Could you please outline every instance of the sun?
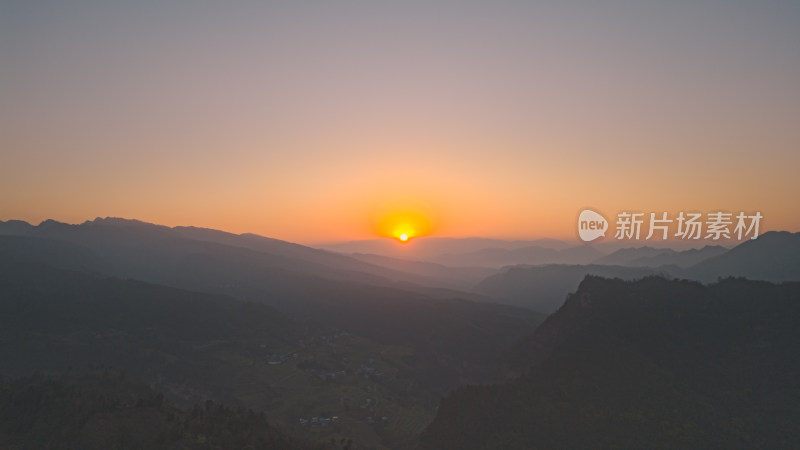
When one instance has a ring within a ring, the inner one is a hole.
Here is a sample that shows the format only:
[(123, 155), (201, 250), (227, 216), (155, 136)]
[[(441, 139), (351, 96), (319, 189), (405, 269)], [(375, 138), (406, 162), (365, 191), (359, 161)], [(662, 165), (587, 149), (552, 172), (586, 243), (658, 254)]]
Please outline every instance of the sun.
[(386, 214), (376, 222), (375, 229), (378, 235), (396, 240), (396, 242), (405, 244), (410, 242), (417, 238), (430, 235), (432, 231), (431, 221), (421, 214), (413, 211), (407, 211), (403, 210)]

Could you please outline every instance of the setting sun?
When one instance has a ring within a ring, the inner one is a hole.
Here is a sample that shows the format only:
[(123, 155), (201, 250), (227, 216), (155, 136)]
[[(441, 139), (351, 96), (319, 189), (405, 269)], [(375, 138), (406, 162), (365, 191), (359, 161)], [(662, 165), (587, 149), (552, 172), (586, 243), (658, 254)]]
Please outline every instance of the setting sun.
[(409, 241), (413, 238), (430, 235), (432, 231), (431, 221), (423, 215), (417, 212), (405, 210), (385, 214), (376, 224), (375, 230), (378, 235), (396, 239), (404, 243)]

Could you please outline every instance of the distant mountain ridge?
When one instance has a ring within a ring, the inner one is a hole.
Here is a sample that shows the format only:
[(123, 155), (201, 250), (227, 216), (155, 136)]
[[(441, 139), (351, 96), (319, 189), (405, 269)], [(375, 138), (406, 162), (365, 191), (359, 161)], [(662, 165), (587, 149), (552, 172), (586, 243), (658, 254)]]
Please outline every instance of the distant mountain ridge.
[(561, 250), (575, 245), (554, 239), (520, 240), (509, 240), (482, 238), (421, 237), (411, 239), (407, 244), (400, 246), (386, 238), (355, 241), (320, 245), (319, 248), (346, 254), (356, 253), (367, 254), (373, 254), (395, 258), (431, 261), (437, 257), (446, 254), (466, 253), (491, 248), (511, 250), (533, 246), (556, 250)]
[(500, 267), (509, 265), (526, 264), (532, 265), (545, 264), (586, 264), (604, 255), (599, 251), (588, 245), (579, 245), (579, 246), (555, 249), (538, 246), (528, 246), (514, 249), (492, 248), (487, 248), (468, 253), (450, 254), (444, 254), (434, 258), (434, 261), (447, 265), (456, 266), (477, 266)]
[(650, 247), (626, 248), (620, 249), (608, 255), (602, 257), (594, 261), (593, 264), (601, 264), (627, 266), (656, 267), (667, 265), (672, 265), (685, 268), (695, 265), (702, 261), (723, 254), (729, 250), (722, 246), (712, 246), (708, 245), (702, 248), (678, 251), (668, 248), (656, 248)]
[[(192, 227), (168, 227), (129, 219), (111, 218), (99, 218), (74, 226), (48, 219), (37, 226), (18, 221), (0, 222), (0, 236), (22, 236), (64, 242), (83, 247), (82, 253), (91, 253), (103, 272), (119, 276), (127, 276), (172, 286), (175, 282), (164, 276), (177, 269), (200, 264), (247, 264), (249, 272), (256, 267), (276, 274), (281, 273), (289, 277), (310, 276), (333, 280), (350, 281), (386, 286), (404, 285), (439, 286), (437, 281), (427, 276), (402, 272), (355, 259), (345, 255), (251, 234), (238, 235), (216, 230)], [(180, 281), (177, 287), (195, 287), (190, 284), (204, 281), (198, 279)], [(35, 253), (20, 256), (30, 259), (36, 257)], [(213, 262), (207, 259), (213, 256)]]
[(433, 276), (446, 287), (469, 290), (474, 286), (475, 280), (480, 280), (497, 273), (498, 269), (486, 267), (452, 266), (448, 266), (432, 262), (424, 261), (398, 259), (380, 255), (355, 253), (348, 256), (362, 261), (395, 270), (426, 276)]
[[(667, 249), (643, 247), (622, 249), (598, 260), (608, 264), (566, 265), (555, 264), (535, 266), (523, 265), (507, 267), (477, 284), (472, 290), (504, 303), (525, 307), (544, 313), (554, 312), (562, 303), (567, 294), (574, 291), (585, 275), (593, 275), (631, 280), (651, 275), (711, 282), (721, 277), (738, 276), (750, 279), (776, 282), (789, 281), (800, 281), (800, 233), (768, 232), (754, 240), (748, 240), (730, 250), (720, 247), (707, 246), (701, 249), (693, 249), (677, 252)], [(698, 259), (698, 263), (688, 266), (684, 265)], [(619, 265), (610, 265), (616, 261)]]
[(654, 275), (671, 276), (663, 269), (606, 265), (553, 265), (539, 266), (515, 266), (506, 268), (503, 272), (489, 277), (475, 286), (474, 291), (495, 299), (503, 303), (523, 307), (547, 314), (555, 312), (563, 303), (567, 295), (575, 290), (583, 279), (588, 275), (632, 280)]
[(726, 276), (739, 276), (753, 279), (777, 282), (786, 281), (800, 281), (800, 233), (782, 232), (768, 232), (753, 240), (747, 240), (727, 252), (699, 263), (689, 269), (693, 276), (700, 280), (709, 281)]

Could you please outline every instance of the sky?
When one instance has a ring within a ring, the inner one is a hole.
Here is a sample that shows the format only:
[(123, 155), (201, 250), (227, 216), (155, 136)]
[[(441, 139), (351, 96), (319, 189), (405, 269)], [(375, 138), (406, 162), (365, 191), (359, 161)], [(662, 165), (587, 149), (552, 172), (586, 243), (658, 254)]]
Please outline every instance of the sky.
[(575, 237), (578, 212), (587, 207), (611, 216), (620, 211), (760, 211), (763, 229), (800, 230), (800, 1), (754, 1), (376, 1), (76, 1), (0, 0), (0, 220), (19, 219), (37, 223), (48, 218), (73, 223), (112, 215), (168, 225), (195, 225), (313, 244), (386, 235), (393, 217), (412, 219), (420, 235), (512, 238)]

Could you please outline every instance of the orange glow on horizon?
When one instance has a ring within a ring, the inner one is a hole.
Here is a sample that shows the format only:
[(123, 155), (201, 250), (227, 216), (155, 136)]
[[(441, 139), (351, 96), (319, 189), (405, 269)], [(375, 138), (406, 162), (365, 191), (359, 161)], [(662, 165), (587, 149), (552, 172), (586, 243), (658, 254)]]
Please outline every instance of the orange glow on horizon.
[[(578, 212), (589, 206), (611, 218), (620, 211), (663, 212), (761, 211), (763, 230), (800, 231), (800, 184), (797, 179), (800, 155), (797, 31), (795, 20), (772, 20), (769, 6), (757, 14), (728, 1), (712, 12), (691, 5), (676, 6), (676, 17), (686, 17), (679, 34), (667, 21), (653, 21), (651, 26), (628, 26), (656, 17), (661, 8), (623, 8), (598, 20), (558, 1), (544, 9), (526, 1), (512, 8), (432, 6), (425, 2), (396, 7), (315, 9), (293, 1), (276, 12), (269, 2), (249, 2), (230, 16), (211, 8), (160, 8), (155, 1), (132, 14), (119, 4), (97, 9), (89, 2), (77, 2), (68, 19), (55, 22), (51, 10), (19, 1), (22, 23), (8, 16), (2, 57), (16, 63), (3, 65), (0, 146), (0, 220), (23, 220), (36, 224), (47, 219), (77, 224), (99, 217), (121, 217), (169, 226), (192, 226), (259, 235), (313, 246), (345, 241), (379, 239), (410, 250), (418, 238), (575, 239)], [(708, 48), (725, 57), (707, 58)], [(579, 21), (581, 33), (569, 34)]]
[(375, 229), (378, 235), (397, 239), (402, 242), (407, 242), (412, 238), (430, 235), (433, 230), (431, 221), (422, 214), (414, 211), (401, 211), (385, 215), (381, 220), (377, 222)]

